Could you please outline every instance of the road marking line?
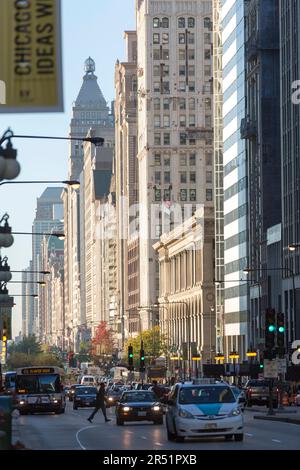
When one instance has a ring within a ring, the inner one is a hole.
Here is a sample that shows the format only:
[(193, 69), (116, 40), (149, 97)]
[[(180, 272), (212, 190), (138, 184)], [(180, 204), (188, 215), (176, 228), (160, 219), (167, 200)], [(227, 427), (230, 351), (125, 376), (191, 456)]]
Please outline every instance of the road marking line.
[(76, 434), (76, 439), (78, 443), (82, 450), (86, 450), (86, 449), (81, 443), (78, 437), (81, 432), (85, 430), (94, 428), (97, 426), (86, 426), (88, 427), (81, 428)]
[(272, 442), (281, 443), (281, 441), (276, 439), (272, 439)]
[(164, 445), (161, 443), (156, 442), (155, 445), (162, 446)]
[(244, 434), (249, 437), (253, 437), (253, 434), (247, 433)]

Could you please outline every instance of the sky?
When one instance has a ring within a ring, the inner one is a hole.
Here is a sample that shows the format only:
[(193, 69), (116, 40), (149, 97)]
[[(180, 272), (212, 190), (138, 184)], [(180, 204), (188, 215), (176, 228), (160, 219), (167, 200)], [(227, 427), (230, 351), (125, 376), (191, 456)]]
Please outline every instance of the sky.
[[(121, 61), (125, 59), (124, 30), (135, 30), (135, 0), (61, 0), (62, 6), (63, 66), (64, 92), (64, 113), (0, 114), (0, 136), (10, 127), (15, 134), (32, 135), (68, 136), (72, 107), (81, 86), (84, 69), (84, 61), (90, 56), (95, 60), (98, 82), (108, 104), (114, 99), (114, 68), (117, 58)], [(68, 142), (14, 139), (13, 143), (18, 152), (18, 160), (21, 165), (21, 172), (17, 180), (53, 180), (61, 181), (67, 178), (68, 163)], [(31, 232), (35, 215), (36, 199), (40, 196), (47, 185), (20, 185), (15, 184), (0, 186), (0, 219), (6, 211), (10, 216), (10, 224), (14, 231)], [(21, 270), (27, 267), (31, 258), (31, 236), (15, 236), (15, 241), (11, 248), (2, 250), (2, 256), (8, 256), (11, 270)], [(21, 329), (21, 311), (22, 297), (15, 297), (16, 306), (13, 311), (13, 336), (17, 335)], [(9, 289), (10, 294), (21, 294), (21, 284), (11, 284)], [(13, 281), (21, 280), (21, 274), (14, 274)]]

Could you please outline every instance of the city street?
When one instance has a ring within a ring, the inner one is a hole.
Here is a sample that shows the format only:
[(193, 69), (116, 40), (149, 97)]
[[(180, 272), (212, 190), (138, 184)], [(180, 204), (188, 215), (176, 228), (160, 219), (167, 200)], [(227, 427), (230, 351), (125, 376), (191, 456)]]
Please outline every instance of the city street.
[(114, 408), (108, 410), (108, 416), (113, 420), (106, 424), (100, 410), (96, 416), (92, 425), (86, 420), (92, 410), (86, 409), (74, 411), (71, 403), (67, 403), (66, 413), (62, 415), (44, 414), (29, 416), (18, 416), (18, 412), (13, 419), (13, 440), (22, 442), (28, 449), (37, 450), (186, 450), (265, 450), (269, 449), (280, 450), (300, 450), (300, 425), (254, 420), (253, 416), (259, 414), (252, 411), (245, 411), (245, 437), (244, 442), (227, 442), (220, 438), (203, 439), (195, 441), (187, 440), (183, 443), (168, 442), (165, 426), (154, 425), (150, 423), (132, 423), (126, 424), (122, 427), (115, 424)]

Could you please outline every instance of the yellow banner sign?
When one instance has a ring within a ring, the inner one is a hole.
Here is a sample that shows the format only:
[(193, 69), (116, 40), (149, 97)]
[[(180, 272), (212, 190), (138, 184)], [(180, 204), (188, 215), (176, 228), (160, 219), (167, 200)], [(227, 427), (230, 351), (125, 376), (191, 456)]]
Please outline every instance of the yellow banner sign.
[(0, 112), (56, 112), (63, 111), (61, 40), (61, 29), (60, 0), (0, 0), (0, 42), (1, 46), (0, 59), (0, 79), (1, 87)]

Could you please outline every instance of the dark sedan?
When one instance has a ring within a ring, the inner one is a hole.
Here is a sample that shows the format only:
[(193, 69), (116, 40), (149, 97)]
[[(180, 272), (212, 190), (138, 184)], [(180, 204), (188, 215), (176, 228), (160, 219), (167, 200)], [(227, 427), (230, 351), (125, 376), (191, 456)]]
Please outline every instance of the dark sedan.
[(155, 424), (163, 424), (163, 408), (161, 403), (157, 401), (157, 399), (153, 392), (140, 390), (133, 390), (124, 392), (116, 406), (116, 425), (123, 425), (125, 421), (151, 421)]
[(107, 394), (106, 401), (106, 405), (108, 408), (116, 405), (116, 404), (120, 399), (123, 392), (124, 391), (120, 388), (116, 388), (114, 389), (110, 389)]
[(73, 408), (75, 410), (80, 407), (95, 407), (96, 403), (97, 388), (96, 387), (88, 386), (80, 386), (82, 387), (77, 387), (75, 390)]

